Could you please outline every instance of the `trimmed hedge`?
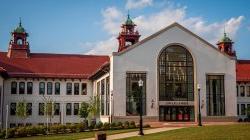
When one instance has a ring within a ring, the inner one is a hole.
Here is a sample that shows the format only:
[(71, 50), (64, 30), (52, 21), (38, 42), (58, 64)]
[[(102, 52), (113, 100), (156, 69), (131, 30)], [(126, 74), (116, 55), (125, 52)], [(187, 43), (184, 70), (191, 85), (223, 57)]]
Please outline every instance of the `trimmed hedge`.
[[(8, 138), (23, 137), (31, 136), (44, 135), (51, 134), (49, 135), (55, 134), (70, 133), (83, 132), (86, 130), (93, 130), (91, 129), (100, 130), (105, 130), (124, 129), (129, 129), (136, 128), (136, 126), (135, 122), (129, 122), (127, 121), (123, 123), (121, 122), (105, 123), (104, 124), (101, 122), (96, 123), (93, 120), (87, 128), (86, 123), (73, 124), (69, 125), (62, 125), (58, 124), (56, 125), (52, 125), (49, 127), (49, 131), (47, 134), (47, 130), (46, 126), (39, 126), (41, 125), (33, 126), (27, 126), (12, 128), (8, 128)], [(5, 138), (5, 130), (1, 130), (3, 131), (0, 131), (0, 138)], [(144, 125), (144, 127), (151, 127), (148, 125)]]

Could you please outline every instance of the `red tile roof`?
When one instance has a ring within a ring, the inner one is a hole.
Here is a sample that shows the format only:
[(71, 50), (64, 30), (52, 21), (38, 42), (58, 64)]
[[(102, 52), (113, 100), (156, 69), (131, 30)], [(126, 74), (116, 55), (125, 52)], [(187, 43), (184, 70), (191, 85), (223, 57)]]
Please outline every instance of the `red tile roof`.
[(109, 62), (109, 56), (86, 55), (64, 54), (57, 54), (35, 53), (31, 53), (29, 58), (9, 58), (6, 56), (6, 52), (0, 52), (0, 67), (1, 67), (6, 70), (9, 76), (12, 77), (29, 77), (34, 78), (32, 77), (49, 78), (82, 78), (86, 79), (90, 77), (92, 73), (93, 73), (99, 69), (102, 65), (108, 62)]
[(236, 69), (236, 77), (237, 81), (245, 82), (250, 81), (250, 60), (237, 60)]

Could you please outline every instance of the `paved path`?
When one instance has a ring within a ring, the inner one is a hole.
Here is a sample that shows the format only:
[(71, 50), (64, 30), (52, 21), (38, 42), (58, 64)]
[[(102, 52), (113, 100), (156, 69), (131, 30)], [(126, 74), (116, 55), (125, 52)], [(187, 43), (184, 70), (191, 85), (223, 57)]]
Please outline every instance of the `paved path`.
[[(107, 136), (107, 140), (112, 140), (126, 138), (131, 137), (138, 136), (138, 131), (133, 131), (135, 132), (122, 133), (118, 134), (110, 135)], [(161, 132), (166, 131), (178, 129), (183, 128), (185, 127), (164, 127), (162, 128), (156, 128), (145, 130), (144, 129), (144, 134), (149, 134)], [(89, 138), (87, 139), (80, 139), (83, 140), (95, 140), (95, 138)]]

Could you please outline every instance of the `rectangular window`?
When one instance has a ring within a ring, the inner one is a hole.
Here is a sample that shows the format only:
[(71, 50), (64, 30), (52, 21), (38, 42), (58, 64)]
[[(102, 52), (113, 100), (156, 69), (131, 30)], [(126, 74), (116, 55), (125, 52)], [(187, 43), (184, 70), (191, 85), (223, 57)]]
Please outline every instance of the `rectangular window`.
[(78, 115), (79, 109), (79, 103), (74, 103), (74, 115)]
[(72, 107), (71, 103), (67, 103), (66, 106), (66, 115), (72, 115)]
[(10, 115), (16, 115), (16, 103), (11, 103), (10, 106)]
[(45, 105), (44, 103), (39, 103), (39, 115), (44, 115)]
[(57, 82), (55, 84), (55, 95), (60, 95), (60, 84), (61, 83)]
[(239, 115), (239, 104), (237, 104), (237, 115)]
[(246, 115), (246, 108), (245, 104), (241, 104), (241, 115)]
[(25, 83), (24, 82), (20, 82), (19, 85), (19, 94), (24, 94), (25, 92)]
[(239, 96), (239, 92), (238, 85), (236, 86), (237, 98)]
[[(146, 73), (127, 73), (126, 78), (126, 115), (129, 116), (135, 116), (139, 115), (140, 111), (140, 96), (142, 93), (142, 111), (143, 115), (146, 115)], [(139, 88), (138, 81), (141, 80), (143, 81), (143, 86)]]
[(27, 103), (26, 108), (26, 114), (29, 115), (27, 116), (32, 115), (32, 103)]
[(40, 95), (44, 95), (45, 93), (45, 83), (44, 82), (40, 82), (39, 85), (39, 93)]
[(250, 86), (247, 86), (247, 97), (250, 97)]
[(54, 103), (54, 115), (59, 115), (60, 113), (60, 103)]
[(247, 116), (249, 116), (250, 114), (250, 104), (247, 104), (247, 110), (246, 108)]
[(79, 95), (79, 83), (74, 83), (74, 95)]
[(82, 83), (82, 95), (87, 95), (87, 84), (86, 83)]
[(67, 95), (71, 95), (72, 93), (72, 83), (67, 83), (66, 86), (66, 93)]
[(240, 86), (240, 96), (243, 97), (245, 96), (245, 86)]
[(96, 88), (97, 95), (100, 95), (100, 82), (97, 82), (97, 87), (96, 85), (97, 90)]
[(11, 94), (17, 94), (17, 82), (13, 81), (12, 83), (11, 81)]
[(101, 102), (101, 115), (104, 115), (104, 99), (102, 97)]
[(222, 75), (207, 75), (207, 79), (206, 84), (207, 88), (207, 112), (208, 116), (224, 116), (225, 114), (225, 97), (224, 80), (224, 76)]
[(104, 95), (105, 93), (105, 84), (104, 80), (105, 79), (101, 80), (101, 95)]
[(109, 86), (109, 77), (107, 77), (106, 80), (106, 115), (109, 115), (110, 106), (109, 105), (110, 101), (110, 97)]
[(31, 82), (27, 82), (27, 94), (32, 94), (33, 92), (33, 83)]
[(47, 85), (47, 95), (52, 95), (52, 88), (53, 90), (52, 82), (48, 82)]

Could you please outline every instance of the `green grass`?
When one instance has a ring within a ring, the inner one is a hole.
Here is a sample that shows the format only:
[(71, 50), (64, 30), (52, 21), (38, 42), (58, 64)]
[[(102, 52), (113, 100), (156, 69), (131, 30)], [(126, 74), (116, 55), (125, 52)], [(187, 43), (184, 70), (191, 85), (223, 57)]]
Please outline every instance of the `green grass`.
[(140, 136), (123, 139), (124, 140), (250, 140), (250, 124), (234, 124), (234, 125), (214, 126), (193, 127), (175, 130), (167, 131), (159, 133), (151, 134), (140, 137), (138, 137)]
[[(94, 136), (96, 132), (96, 131), (92, 132), (83, 132), (77, 133), (61, 134), (45, 136), (36, 136), (30, 137), (16, 138), (12, 138), (8, 140), (77, 140), (81, 139), (94, 137)], [(108, 135), (116, 134), (121, 133), (136, 131), (138, 131), (138, 129), (125, 129), (121, 130), (111, 130), (105, 131), (107, 134)]]

